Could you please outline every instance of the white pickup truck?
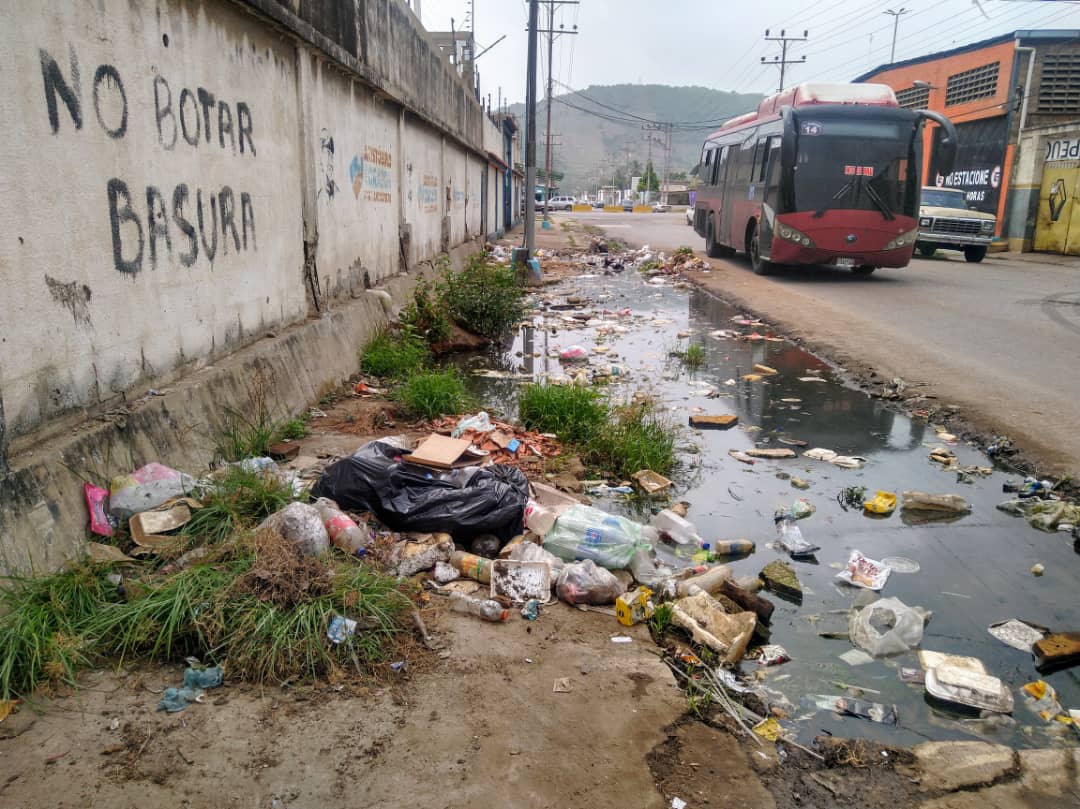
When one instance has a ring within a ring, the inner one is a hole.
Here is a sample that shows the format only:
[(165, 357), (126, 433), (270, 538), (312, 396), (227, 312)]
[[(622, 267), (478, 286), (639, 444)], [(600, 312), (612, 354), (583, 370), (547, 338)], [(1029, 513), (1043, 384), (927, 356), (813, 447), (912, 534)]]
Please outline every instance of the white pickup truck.
[(991, 214), (968, 209), (963, 190), (923, 186), (918, 223), (919, 227), (916, 247), (923, 256), (932, 256), (937, 249), (961, 250), (968, 262), (976, 263), (982, 261), (993, 238), (997, 218)]

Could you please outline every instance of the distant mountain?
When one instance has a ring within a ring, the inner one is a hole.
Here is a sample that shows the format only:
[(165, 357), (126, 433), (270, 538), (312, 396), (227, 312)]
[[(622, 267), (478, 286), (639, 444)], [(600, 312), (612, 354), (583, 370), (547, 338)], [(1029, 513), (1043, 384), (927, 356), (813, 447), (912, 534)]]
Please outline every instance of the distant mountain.
[[(576, 93), (556, 94), (552, 109), (552, 133), (560, 135), (561, 146), (553, 146), (554, 172), (562, 171), (565, 175), (559, 185), (563, 194), (592, 193), (602, 175), (602, 184), (611, 184), (613, 172), (626, 173), (628, 148), (631, 158), (644, 166), (649, 156), (648, 135), (661, 141), (663, 132), (644, 129), (651, 122), (674, 122), (670, 172), (688, 172), (698, 163), (705, 135), (719, 127), (724, 120), (756, 107), (762, 95), (719, 91), (703, 87), (622, 84), (607, 86), (591, 86)], [(542, 99), (538, 105), (537, 122), (538, 141), (537, 163), (542, 170), (545, 160), (544, 139), (547, 105)], [(658, 177), (662, 172), (664, 150), (655, 141), (652, 145), (652, 157)], [(517, 103), (508, 109), (524, 124), (525, 106)]]

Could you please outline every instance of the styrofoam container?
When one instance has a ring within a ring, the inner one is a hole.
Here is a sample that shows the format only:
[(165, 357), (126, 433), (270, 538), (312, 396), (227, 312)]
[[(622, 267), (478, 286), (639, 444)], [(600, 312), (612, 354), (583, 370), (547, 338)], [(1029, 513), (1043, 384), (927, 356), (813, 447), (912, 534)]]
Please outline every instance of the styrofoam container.
[(491, 565), (490, 592), (492, 597), (503, 596), (515, 603), (523, 603), (531, 599), (547, 602), (551, 597), (551, 565), (543, 561), (525, 561), (505, 559), (495, 559)]
[(983, 710), (1007, 714), (1012, 712), (1014, 704), (1013, 696), (1009, 690), (998, 678), (968, 669), (946, 665), (942, 665), (928, 670), (925, 677), (925, 686), (928, 693), (941, 700)]

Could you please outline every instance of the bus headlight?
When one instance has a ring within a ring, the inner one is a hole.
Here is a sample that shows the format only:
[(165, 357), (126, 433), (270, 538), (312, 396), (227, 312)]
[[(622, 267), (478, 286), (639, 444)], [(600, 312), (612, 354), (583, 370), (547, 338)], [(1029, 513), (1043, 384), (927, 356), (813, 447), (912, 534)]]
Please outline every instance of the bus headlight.
[(781, 238), (804, 247), (813, 247), (813, 242), (809, 237), (797, 230), (783, 223), (777, 223), (775, 234)]
[(992, 233), (994, 230), (996, 222), (995, 220), (989, 220), (982, 222), (981, 228), (983, 233)]
[(894, 250), (912, 245), (915, 241), (919, 231), (915, 229), (900, 235), (890, 241), (884, 246), (883, 250)]

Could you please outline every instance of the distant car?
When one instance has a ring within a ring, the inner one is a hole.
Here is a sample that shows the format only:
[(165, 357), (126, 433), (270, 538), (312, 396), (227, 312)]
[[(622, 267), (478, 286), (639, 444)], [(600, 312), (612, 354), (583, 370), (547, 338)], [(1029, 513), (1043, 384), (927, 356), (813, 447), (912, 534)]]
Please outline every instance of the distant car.
[(626, 199), (622, 204), (622, 208), (624, 212), (630, 212), (633, 210), (635, 203), (633, 199)]
[(920, 206), (919, 231), (915, 246), (924, 257), (932, 256), (937, 249), (961, 250), (968, 262), (977, 263), (982, 261), (992, 240), (996, 225), (996, 217), (991, 214), (969, 209), (963, 190), (934, 187), (923, 187)]
[(686, 221), (688, 226), (693, 226), (694, 214), (694, 207), (687, 207), (685, 213)]
[(597, 209), (601, 209), (604, 207), (604, 203), (602, 201), (598, 200), (592, 203), (592, 208)]
[(558, 210), (567, 211), (571, 210), (576, 201), (574, 197), (570, 196), (555, 196), (549, 201), (548, 208), (550, 210), (556, 211)]
[(671, 206), (666, 203), (655, 203), (652, 207), (652, 211), (655, 213), (666, 213), (671, 210)]

